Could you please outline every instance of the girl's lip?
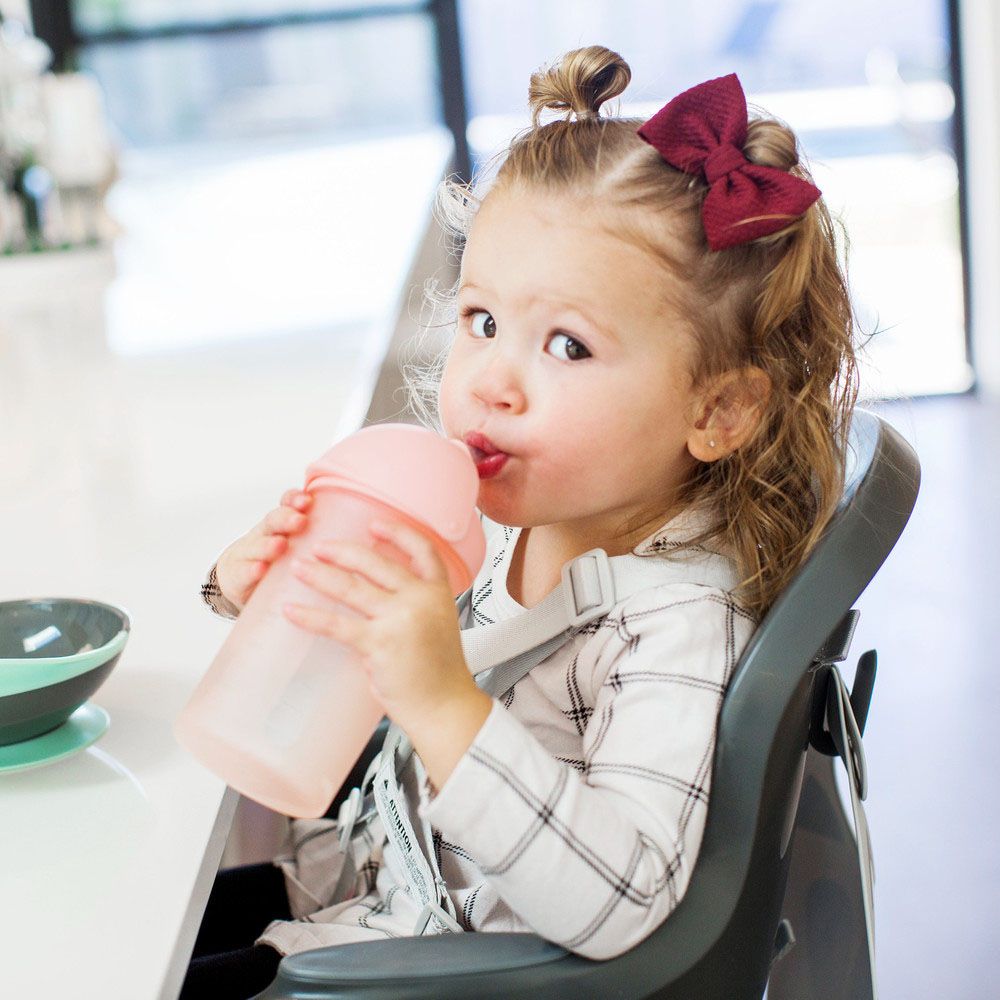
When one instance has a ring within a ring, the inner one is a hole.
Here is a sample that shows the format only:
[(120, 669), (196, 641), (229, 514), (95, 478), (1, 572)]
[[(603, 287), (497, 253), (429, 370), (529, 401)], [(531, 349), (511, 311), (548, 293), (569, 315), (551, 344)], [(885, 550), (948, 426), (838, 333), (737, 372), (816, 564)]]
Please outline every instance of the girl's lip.
[(476, 463), (476, 467), (480, 480), (484, 479), (491, 478), (499, 473), (506, 463), (509, 456), (501, 452), (496, 453), (483, 458)]
[(473, 460), (477, 463), (486, 457), (501, 454), (507, 454), (503, 450), (499, 448), (484, 435), (478, 432), (471, 432), (466, 435), (464, 440), (472, 455)]
[(490, 478), (498, 474), (510, 456), (498, 448), (484, 435), (478, 432), (470, 432), (464, 439), (477, 469), (480, 479)]

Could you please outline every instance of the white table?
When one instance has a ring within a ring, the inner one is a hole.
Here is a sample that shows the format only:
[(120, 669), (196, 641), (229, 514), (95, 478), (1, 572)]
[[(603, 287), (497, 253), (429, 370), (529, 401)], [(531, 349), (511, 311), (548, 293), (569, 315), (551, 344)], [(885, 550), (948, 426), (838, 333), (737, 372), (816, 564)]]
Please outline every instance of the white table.
[[(110, 713), (111, 728), (94, 746), (52, 766), (0, 775), (0, 996), (86, 1000), (175, 1000), (238, 798), (174, 743), (172, 722), (231, 627), (200, 604), (199, 583), (218, 551), (270, 509), (316, 454), (361, 423), (393, 330), (401, 287), (428, 224), (431, 194), (451, 155), (446, 133), (434, 133), (333, 150), (315, 149), (239, 165), (237, 180), (220, 165), (195, 166), (167, 179), (127, 174), (111, 204), (127, 232), (113, 249), (0, 262), (0, 601), (32, 596), (81, 596), (120, 604), (132, 615), (133, 631), (116, 670), (92, 700)], [(230, 242), (253, 238), (243, 218), (265, 219), (270, 233), (253, 254)], [(267, 186), (286, 169), (297, 169), (296, 205), (280, 205), (281, 189)], [(182, 225), (198, 217), (201, 239), (194, 253)], [(191, 327), (203, 307), (228, 322)], [(309, 230), (298, 251), (282, 235)], [(290, 303), (286, 312), (273, 305), (283, 287)], [(325, 276), (324, 295), (311, 287)], [(356, 292), (367, 281), (368, 299)]]

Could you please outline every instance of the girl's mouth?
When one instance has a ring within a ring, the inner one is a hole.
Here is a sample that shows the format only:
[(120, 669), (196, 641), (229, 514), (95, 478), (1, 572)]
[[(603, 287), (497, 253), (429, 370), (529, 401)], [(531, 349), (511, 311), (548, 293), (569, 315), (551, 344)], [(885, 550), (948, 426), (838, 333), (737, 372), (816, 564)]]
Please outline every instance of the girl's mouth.
[(480, 479), (490, 478), (498, 474), (506, 463), (509, 456), (498, 448), (483, 435), (478, 433), (471, 433), (465, 436), (465, 441), (477, 469)]

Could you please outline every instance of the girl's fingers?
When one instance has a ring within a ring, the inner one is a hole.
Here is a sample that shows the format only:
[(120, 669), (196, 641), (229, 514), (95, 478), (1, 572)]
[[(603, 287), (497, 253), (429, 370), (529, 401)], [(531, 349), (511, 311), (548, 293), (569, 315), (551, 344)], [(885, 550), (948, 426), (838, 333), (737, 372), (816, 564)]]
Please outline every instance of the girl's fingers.
[(324, 562), (330, 563), (363, 576), (386, 591), (394, 592), (400, 589), (413, 579), (412, 573), (397, 562), (377, 553), (370, 547), (351, 542), (339, 540), (331, 540), (317, 544), (313, 550), (314, 557)]
[(353, 646), (361, 650), (365, 634), (363, 630), (362, 619), (332, 612), (327, 609), (287, 603), (283, 608), (283, 612), (287, 618), (297, 625), (315, 634), (326, 636)]
[(371, 616), (382, 606), (387, 595), (386, 591), (365, 578), (340, 567), (316, 560), (311, 561), (296, 559), (291, 566), (294, 575), (321, 593), (367, 616)]
[(289, 544), (287, 536), (283, 534), (267, 534), (248, 540), (247, 547), (243, 555), (244, 559), (272, 561), (284, 552)]
[(262, 531), (265, 535), (279, 533), (289, 534), (299, 530), (308, 522), (305, 515), (288, 507), (280, 507), (268, 513), (261, 524)]
[(280, 500), (280, 506), (293, 507), (301, 511), (306, 509), (310, 504), (312, 500), (312, 495), (305, 491), (297, 489), (290, 489), (283, 494)]
[(385, 521), (374, 521), (369, 528), (375, 537), (389, 541), (410, 557), (414, 572), (424, 580), (434, 582), (447, 579), (447, 572), (431, 541), (422, 533), (406, 525)]

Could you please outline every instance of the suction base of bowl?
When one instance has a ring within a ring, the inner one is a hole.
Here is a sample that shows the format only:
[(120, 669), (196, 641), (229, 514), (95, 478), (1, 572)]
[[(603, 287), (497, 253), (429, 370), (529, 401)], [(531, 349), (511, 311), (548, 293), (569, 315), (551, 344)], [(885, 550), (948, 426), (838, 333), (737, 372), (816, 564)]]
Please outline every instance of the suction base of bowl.
[(85, 703), (73, 712), (64, 724), (39, 736), (16, 743), (0, 746), (0, 773), (28, 769), (53, 763), (88, 747), (103, 735), (110, 725), (110, 717), (104, 709), (91, 703)]

